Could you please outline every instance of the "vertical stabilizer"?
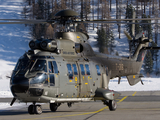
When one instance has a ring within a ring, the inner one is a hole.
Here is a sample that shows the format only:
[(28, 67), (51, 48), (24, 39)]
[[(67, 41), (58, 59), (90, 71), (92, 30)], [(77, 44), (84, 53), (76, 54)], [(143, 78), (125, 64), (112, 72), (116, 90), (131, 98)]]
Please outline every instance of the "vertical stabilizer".
[(146, 53), (146, 50), (141, 49), (149, 46), (149, 42), (153, 41), (152, 40), (147, 38), (147, 36), (146, 38), (143, 33), (143, 36), (140, 40), (135, 40), (139, 42), (139, 44), (132, 57), (132, 59), (139, 61), (143, 61)]

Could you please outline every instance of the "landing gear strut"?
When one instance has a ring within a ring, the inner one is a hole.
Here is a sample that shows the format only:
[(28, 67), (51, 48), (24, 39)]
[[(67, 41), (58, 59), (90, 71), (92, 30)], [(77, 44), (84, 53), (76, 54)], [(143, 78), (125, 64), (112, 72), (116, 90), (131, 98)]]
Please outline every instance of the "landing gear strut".
[(31, 114), (41, 114), (42, 113), (42, 109), (41, 105), (35, 105), (35, 103), (31, 105), (28, 107), (28, 113)]
[(117, 104), (115, 100), (109, 100), (109, 103), (106, 99), (105, 101), (103, 101), (105, 105), (107, 105), (108, 106), (110, 111), (115, 111), (117, 107)]

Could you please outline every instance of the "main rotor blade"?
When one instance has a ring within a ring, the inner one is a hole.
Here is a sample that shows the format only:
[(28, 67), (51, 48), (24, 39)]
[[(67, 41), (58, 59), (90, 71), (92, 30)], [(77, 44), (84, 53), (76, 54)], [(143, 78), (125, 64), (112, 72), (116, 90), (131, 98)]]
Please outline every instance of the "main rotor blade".
[(27, 20), (29, 19), (0, 19), (0, 20), (5, 21), (22, 21), (26, 22), (24, 21), (31, 22), (44, 22), (48, 20), (42, 20), (36, 19), (38, 20), (33, 19)]
[[(104, 21), (106, 22), (102, 21), (104, 22), (100, 21), (76, 21), (73, 23), (96, 23), (109, 24), (147, 24), (145, 25), (152, 24), (160, 24), (160, 23), (140, 23), (126, 22), (108, 22)], [(50, 23), (54, 24), (54, 22), (50, 21), (43, 21), (45, 22), (39, 21), (40, 22), (36, 21), (19, 21), (15, 22), (0, 22), (0, 24), (35, 24), (46, 23)]]
[[(156, 22), (152, 23), (141, 23), (129, 22), (125, 22), (123, 21), (138, 20), (150, 20), (153, 18), (142, 18), (140, 19), (116, 19), (100, 20), (90, 20), (82, 21), (84, 20), (80, 21), (73, 21), (70, 23), (95, 23), (110, 24), (160, 24), (160, 23), (154, 23)], [(33, 24), (48, 23), (52, 23), (52, 24), (56, 22), (57, 21), (59, 20), (33, 20), (17, 19), (0, 19), (0, 21), (3, 21), (1, 22), (0, 23), (1, 24)], [(155, 19), (160, 20), (160, 18), (154, 18), (155, 21)]]
[(46, 23), (48, 22), (0, 22), (0, 24), (35, 24)]
[(108, 24), (144, 24), (148, 25), (153, 24), (160, 24), (160, 23), (140, 23), (126, 22), (116, 22), (102, 21), (75, 21), (75, 23), (95, 23)]
[(53, 20), (33, 20), (19, 19), (0, 19), (0, 21), (3, 21), (1, 22), (0, 23), (1, 24), (34, 24), (47, 23), (52, 23), (56, 22)]
[[(130, 19), (113, 19), (99, 20), (88, 20), (89, 21), (127, 21), (140, 20), (147, 20), (145, 21), (150, 20), (160, 20), (160, 18), (134, 18)], [(87, 20), (86, 20), (86, 21), (87, 21)]]
[(52, 24), (56, 21), (54, 20), (32, 20), (18, 19), (0, 19), (0, 24), (34, 24), (47, 23), (52, 23)]

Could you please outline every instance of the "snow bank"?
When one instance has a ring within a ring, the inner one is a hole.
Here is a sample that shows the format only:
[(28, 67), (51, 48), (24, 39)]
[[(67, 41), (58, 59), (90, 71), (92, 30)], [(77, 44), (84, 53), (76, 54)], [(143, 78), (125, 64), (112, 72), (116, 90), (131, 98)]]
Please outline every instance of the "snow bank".
[(133, 86), (130, 86), (126, 78), (122, 78), (120, 84), (118, 84), (118, 78), (114, 78), (116, 79), (112, 79), (109, 84), (109, 89), (111, 89), (117, 91), (156, 91), (160, 90), (160, 78), (142, 78), (142, 80), (144, 84), (145, 85), (140, 84), (142, 83), (140, 82)]

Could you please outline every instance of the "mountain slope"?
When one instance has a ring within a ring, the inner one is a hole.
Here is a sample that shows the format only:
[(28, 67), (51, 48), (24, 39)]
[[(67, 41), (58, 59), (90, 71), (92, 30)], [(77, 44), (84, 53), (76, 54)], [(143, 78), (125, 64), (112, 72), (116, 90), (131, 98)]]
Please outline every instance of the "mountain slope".
[[(27, 27), (24, 26), (26, 25), (16, 24), (11, 25), (9, 24), (7, 25), (5, 24), (1, 25), (0, 26), (0, 59), (16, 62), (19, 57), (26, 51), (28, 50), (28, 43), (30, 36), (28, 31), (29, 31)], [(0, 9), (0, 19), (21, 19), (21, 12), (23, 8), (22, 4), (23, 0), (5, 0), (1, 0)]]

